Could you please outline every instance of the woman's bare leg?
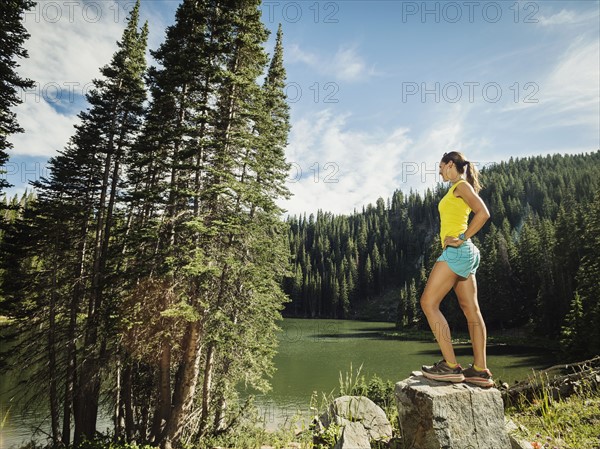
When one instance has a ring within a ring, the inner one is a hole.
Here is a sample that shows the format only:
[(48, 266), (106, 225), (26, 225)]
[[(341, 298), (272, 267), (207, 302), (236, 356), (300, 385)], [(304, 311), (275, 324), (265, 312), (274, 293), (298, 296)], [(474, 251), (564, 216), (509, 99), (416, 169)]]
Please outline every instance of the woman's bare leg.
[(456, 359), (451, 340), (450, 330), (446, 319), (439, 309), (439, 305), (446, 295), (455, 284), (459, 277), (451, 270), (446, 262), (436, 262), (429, 277), (425, 288), (420, 300), (421, 307), (428, 321), (430, 327), (440, 347), (443, 356), (446, 361), (452, 363), (456, 363)]
[(471, 274), (465, 279), (460, 277), (453, 288), (458, 298), (459, 304), (467, 320), (469, 332), (472, 344), (474, 356), (474, 364), (481, 368), (487, 368), (486, 359), (486, 327), (478, 305), (477, 292), (477, 285), (475, 275)]

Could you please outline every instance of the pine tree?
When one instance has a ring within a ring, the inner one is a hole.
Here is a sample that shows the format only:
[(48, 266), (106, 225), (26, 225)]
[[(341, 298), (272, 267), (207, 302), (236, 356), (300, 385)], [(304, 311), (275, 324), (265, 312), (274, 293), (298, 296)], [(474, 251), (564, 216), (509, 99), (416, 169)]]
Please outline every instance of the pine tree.
[(581, 297), (576, 292), (570, 306), (570, 310), (565, 319), (561, 332), (560, 339), (561, 349), (565, 356), (569, 359), (584, 357), (588, 356), (588, 345), (586, 339), (586, 331), (584, 317), (584, 312)]
[(554, 263), (553, 275), (556, 283), (557, 311), (558, 315), (562, 317), (566, 316), (571, 307), (570, 306), (574, 298), (575, 282), (577, 272), (580, 262), (582, 245), (582, 222), (585, 215), (576, 202), (570, 193), (566, 193), (564, 202), (559, 208), (554, 228), (555, 232), (556, 244), (553, 256), (553, 265)]
[[(226, 428), (228, 403), (236, 398), (235, 384), (242, 378), (259, 389), (267, 388), (262, 376), (272, 370), (271, 358), (274, 350), (275, 323), (285, 299), (277, 283), (287, 269), (288, 254), (283, 249), (285, 232), (278, 218), (281, 211), (275, 202), (288, 194), (284, 184), (288, 167), (283, 157), (289, 130), (288, 108), (285, 103), (282, 34), (278, 33), (275, 52), (263, 86), (255, 82), (269, 61), (262, 47), (268, 35), (261, 21), (257, 1), (244, 0), (215, 2), (186, 0), (179, 7), (174, 25), (167, 30), (166, 40), (154, 55), (163, 67), (150, 72), (152, 101), (144, 131), (137, 146), (140, 155), (132, 164), (131, 177), (154, 187), (148, 195), (132, 192), (130, 206), (138, 211), (153, 210), (134, 222), (130, 236), (152, 235), (156, 240), (150, 269), (147, 261), (137, 257), (133, 261), (141, 283), (131, 291), (134, 298), (142, 295), (141, 289), (153, 275), (174, 295), (157, 295), (157, 312), (179, 322), (183, 331), (174, 335), (164, 330), (153, 338), (161, 349), (158, 390), (152, 435), (164, 448), (177, 443), (185, 431), (186, 416), (194, 410), (199, 411), (198, 436)], [(138, 227), (142, 222), (147, 231), (143, 232)], [(182, 349), (176, 353), (170, 350), (174, 346)]]
[(401, 329), (405, 327), (406, 323), (407, 298), (407, 290), (406, 285), (400, 289), (399, 294), (399, 299), (397, 307), (396, 316), (396, 328)]
[[(187, 304), (178, 300), (180, 296), (197, 296), (198, 283), (188, 289), (183, 279), (185, 267), (194, 257), (194, 241), (198, 241), (202, 234), (202, 228), (188, 226), (187, 221), (200, 215), (200, 185), (206, 176), (207, 150), (210, 129), (214, 126), (214, 100), (224, 43), (218, 37), (226, 32), (227, 24), (221, 6), (217, 3), (213, 9), (207, 1), (198, 2), (185, 0), (178, 7), (174, 24), (167, 28), (165, 41), (152, 54), (162, 67), (149, 69), (149, 84), (152, 97), (143, 131), (136, 145), (127, 175), (134, 187), (129, 192), (128, 200), (132, 213), (132, 223), (126, 251), (131, 261), (126, 271), (132, 280), (130, 292), (132, 301), (144, 296), (145, 285), (152, 285), (153, 309), (164, 316), (160, 323), (160, 331), (152, 335), (152, 347), (159, 346), (157, 398), (148, 397), (146, 401), (155, 403), (150, 431), (152, 441), (163, 441), (165, 445), (181, 431), (180, 418), (190, 402), (184, 390), (188, 385), (194, 390), (198, 378), (189, 370), (172, 385), (173, 369), (183, 372), (186, 367), (193, 367), (199, 354), (193, 341), (199, 338), (200, 321), (196, 313), (190, 315)], [(187, 349), (182, 354), (174, 354), (172, 348), (179, 345)], [(133, 331), (146, 334), (146, 330), (141, 327)], [(172, 331), (178, 327), (184, 329), (183, 333)], [(163, 421), (169, 426), (169, 430), (162, 426)], [(143, 358), (145, 354), (139, 353), (137, 357)]]
[(502, 233), (492, 224), (481, 245), (480, 250), (482, 257), (481, 265), (477, 272), (478, 280), (478, 296), (483, 316), (488, 317), (486, 324), (492, 327), (506, 328), (515, 323), (519, 323), (519, 319), (524, 316), (521, 299), (513, 295), (512, 287), (514, 281), (507, 250), (507, 244)]
[[(35, 296), (46, 320), (49, 364), (52, 368), (49, 379), (53, 435), (55, 443), (70, 444), (71, 414), (75, 419), (75, 443), (95, 436), (101, 381), (100, 368), (109, 361), (110, 345), (114, 340), (113, 318), (117, 312), (115, 283), (106, 283), (106, 275), (116, 264), (111, 244), (117, 220), (118, 191), (121, 187), (120, 165), (139, 129), (145, 96), (144, 79), (147, 26), (138, 31), (139, 1), (132, 12), (117, 51), (110, 64), (100, 69), (104, 78), (94, 81), (94, 88), (87, 96), (91, 108), (79, 114), (81, 121), (66, 148), (50, 160), (50, 177), (32, 183), (40, 193), (28, 231), (37, 248), (37, 264), (21, 274), (31, 281), (30, 285), (44, 294)], [(62, 442), (58, 436), (58, 415), (56, 393), (59, 378), (64, 381)], [(66, 318), (59, 322), (54, 319), (59, 313)], [(85, 321), (80, 321), (80, 313), (86, 313)], [(77, 346), (76, 341), (80, 333), (84, 335)], [(56, 364), (63, 359), (63, 365)]]
[(598, 256), (598, 249), (600, 242), (600, 193), (597, 192), (594, 201), (590, 204), (586, 214), (585, 213), (581, 264), (576, 277), (577, 287), (576, 292), (580, 299), (580, 304), (575, 299), (571, 307), (570, 315), (576, 322), (574, 342), (581, 345), (573, 349), (572, 344), (567, 346), (585, 357), (591, 357), (597, 355), (600, 351), (600, 332), (597, 325), (600, 315), (600, 295), (598, 291), (598, 279), (600, 279), (600, 264)]
[(536, 267), (540, 265), (541, 251), (540, 237), (537, 228), (537, 217), (530, 217), (522, 227), (517, 245), (519, 257), (516, 275), (521, 288), (524, 294), (523, 303), (527, 317), (533, 317), (535, 312), (537, 298), (541, 284), (540, 276), (538, 272), (531, 273), (531, 267)]
[(94, 88), (87, 97), (92, 108), (81, 114), (82, 123), (74, 140), (73, 151), (93, 155), (102, 167), (95, 176), (102, 175), (95, 180), (98, 190), (95, 200), (95, 211), (92, 224), (94, 238), (90, 249), (93, 263), (91, 268), (92, 282), (88, 306), (88, 314), (85, 326), (84, 350), (88, 356), (82, 360), (75, 396), (75, 444), (94, 435), (98, 411), (100, 388), (99, 370), (108, 357), (107, 345), (110, 329), (109, 317), (118, 312), (118, 303), (113, 300), (107, 280), (112, 237), (115, 229), (118, 194), (122, 181), (121, 168), (140, 128), (146, 94), (143, 78), (146, 69), (145, 54), (148, 32), (147, 23), (138, 31), (140, 4), (138, 0), (132, 11), (126, 28), (111, 63), (100, 70), (104, 78), (94, 81)]
[[(244, 333), (238, 334), (239, 340), (222, 339), (226, 344), (214, 349), (222, 354), (225, 369), (216, 396), (217, 406), (213, 423), (213, 431), (219, 431), (224, 425), (224, 404), (234, 396), (237, 379), (244, 378), (263, 390), (269, 387), (261, 379), (262, 375), (272, 373), (272, 357), (275, 345), (274, 334), (275, 323), (285, 299), (281, 290), (276, 285), (287, 272), (288, 256), (284, 249), (284, 228), (278, 217), (282, 211), (276, 204), (276, 199), (289, 196), (284, 184), (289, 167), (285, 161), (284, 154), (289, 128), (289, 113), (284, 94), (285, 78), (281, 25), (277, 35), (274, 54), (262, 88), (253, 83), (262, 67), (262, 44), (268, 35), (259, 20), (258, 1), (240, 2), (234, 21), (237, 28), (233, 60), (240, 67), (231, 66), (242, 78), (235, 81), (234, 86), (241, 81), (234, 98), (232, 90), (223, 97), (230, 136), (217, 132), (217, 136), (225, 138), (219, 151), (239, 152), (241, 169), (233, 169), (241, 173), (234, 183), (227, 186), (236, 194), (234, 207), (228, 216), (219, 215), (224, 222), (233, 220), (242, 224), (242, 229), (228, 227), (227, 232), (230, 251), (236, 252), (238, 261), (227, 260), (223, 270), (231, 270), (232, 280), (226, 283), (221, 280), (221, 289), (228, 283), (255, 285), (257, 290), (249, 294), (233, 293), (225, 307), (233, 310), (227, 314), (233, 322), (237, 319), (250, 334), (247, 339)], [(243, 360), (232, 356), (236, 348), (249, 354), (249, 359)], [(217, 308), (225, 306), (222, 298), (217, 297)], [(226, 171), (221, 179), (236, 179)], [(208, 390), (204, 388), (203, 403), (208, 401)], [(211, 220), (215, 211), (208, 210), (207, 218)], [(204, 378), (211, 374), (207, 362)], [(247, 310), (246, 316), (240, 316), (240, 310)], [(209, 177), (209, 190), (214, 179)], [(203, 404), (203, 417), (208, 414)], [(251, 359), (251, 369), (246, 368)], [(245, 115), (250, 121), (241, 120)], [(218, 209), (228, 210), (227, 205)], [(207, 204), (214, 204), (212, 198)], [(256, 303), (256, 307), (246, 306)]]
[(537, 268), (541, 281), (540, 288), (536, 302), (536, 314), (534, 323), (536, 323), (538, 332), (543, 335), (554, 336), (559, 334), (562, 322), (564, 318), (564, 312), (561, 313), (561, 306), (555, 285), (553, 263), (556, 243), (554, 227), (550, 219), (543, 219), (540, 224), (539, 228), (539, 232), (541, 244), (541, 255), (540, 262)]

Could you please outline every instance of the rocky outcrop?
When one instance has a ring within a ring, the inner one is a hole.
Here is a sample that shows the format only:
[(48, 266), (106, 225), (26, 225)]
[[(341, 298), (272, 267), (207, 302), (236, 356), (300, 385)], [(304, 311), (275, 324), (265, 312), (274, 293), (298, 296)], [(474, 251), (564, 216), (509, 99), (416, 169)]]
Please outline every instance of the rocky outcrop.
[(320, 422), (324, 427), (328, 427), (333, 423), (342, 427), (342, 433), (334, 449), (370, 449), (370, 441), (374, 440), (379, 441), (388, 441), (392, 436), (392, 427), (383, 410), (372, 401), (366, 397), (362, 396), (342, 396), (334, 400), (329, 406), (326, 412), (320, 416)]
[(403, 441), (414, 449), (511, 449), (511, 443), (505, 428), (503, 404), (500, 392), (496, 388), (485, 389), (471, 386), (465, 383), (455, 384), (434, 381), (424, 378), (420, 372), (414, 372), (413, 376), (397, 383), (395, 387), (395, 393)]

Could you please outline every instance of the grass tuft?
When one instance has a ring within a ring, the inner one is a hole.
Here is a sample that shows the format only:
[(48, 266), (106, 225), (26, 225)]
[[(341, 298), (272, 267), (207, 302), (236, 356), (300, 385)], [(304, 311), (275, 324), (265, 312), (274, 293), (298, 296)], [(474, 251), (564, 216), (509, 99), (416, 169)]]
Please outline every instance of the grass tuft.
[(597, 386), (583, 380), (577, 393), (564, 400), (560, 398), (555, 399), (542, 373), (538, 378), (543, 387), (530, 399), (523, 398), (517, 405), (510, 407), (507, 411), (510, 417), (517, 425), (516, 435), (520, 438), (530, 442), (534, 449), (548, 448), (553, 449), (600, 449), (600, 397)]

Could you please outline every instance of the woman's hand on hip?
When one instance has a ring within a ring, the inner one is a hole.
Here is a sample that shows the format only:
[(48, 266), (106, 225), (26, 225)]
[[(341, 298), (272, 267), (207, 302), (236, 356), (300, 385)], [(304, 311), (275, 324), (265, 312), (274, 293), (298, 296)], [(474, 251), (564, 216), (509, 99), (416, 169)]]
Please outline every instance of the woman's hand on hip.
[(457, 237), (446, 236), (444, 242), (444, 247), (445, 249), (447, 246), (458, 247), (460, 246), (465, 242)]

